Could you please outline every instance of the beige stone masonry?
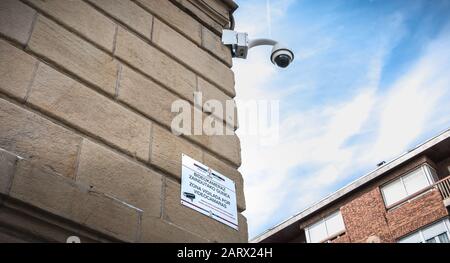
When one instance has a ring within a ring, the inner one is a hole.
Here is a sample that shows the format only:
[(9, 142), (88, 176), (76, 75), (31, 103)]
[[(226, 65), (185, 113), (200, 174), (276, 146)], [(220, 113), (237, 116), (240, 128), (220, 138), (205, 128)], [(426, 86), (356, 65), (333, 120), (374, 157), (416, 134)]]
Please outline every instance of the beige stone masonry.
[[(226, 121), (228, 125), (237, 129), (238, 125), (237, 107), (235, 101), (229, 96), (207, 81), (200, 77), (198, 77), (198, 91), (202, 93), (203, 109), (204, 112), (212, 112), (212, 104), (206, 103), (210, 100), (216, 100), (220, 102), (223, 107), (223, 113), (221, 117), (217, 114), (213, 114), (220, 119)], [(233, 108), (229, 115), (226, 109), (227, 101), (230, 101)]]
[[(199, 9), (197, 6), (190, 1), (182, 0), (172, 0), (178, 2), (180, 6), (184, 9), (186, 9), (195, 16), (197, 21), (201, 21), (204, 25), (206, 25), (213, 30), (218, 34), (221, 33), (223, 27), (213, 19), (208, 15), (210, 14), (205, 13), (204, 10)], [(209, 0), (208, 3), (209, 4), (215, 1), (213, 0)], [(196, 1), (199, 2), (201, 1)]]
[(0, 0), (0, 33), (15, 41), (16, 41), (23, 45), (27, 44), (32, 27), (33, 21), (35, 17), (36, 13), (33, 9), (24, 4), (18, 0)]
[(90, 83), (96, 87), (111, 95), (115, 94), (116, 81), (118, 69), (118, 63), (111, 56), (53, 22), (46, 18), (38, 16), (28, 47), (33, 52), (55, 63), (66, 70), (71, 72), (80, 78)]
[(163, 128), (159, 127), (155, 125), (153, 128), (152, 137), (152, 147), (150, 160), (152, 165), (154, 165), (161, 169), (166, 171), (176, 177), (181, 179), (181, 157), (182, 153), (183, 153), (197, 160), (202, 161), (202, 150), (198, 147), (180, 137), (176, 136), (169, 131)]
[[(83, 242), (247, 242), (248, 234), (246, 218), (240, 213), (246, 209), (243, 175), (236, 169), (241, 165), (240, 142), (235, 132), (237, 128), (237, 109), (224, 116), (210, 116), (213, 104), (207, 104), (200, 114), (205, 127), (207, 120), (226, 127), (225, 135), (176, 135), (171, 132), (172, 121), (179, 113), (171, 111), (172, 103), (180, 99), (189, 101), (192, 119), (195, 104), (193, 92), (202, 92), (204, 102), (217, 99), (224, 106), (236, 96), (230, 50), (221, 43), (220, 33), (228, 24), (234, 4), (218, 0), (0, 0), (0, 226), (0, 240), (47, 242), (64, 242), (68, 235), (79, 234)], [(183, 153), (221, 173), (235, 182), (239, 223), (238, 231), (180, 204), (181, 161)], [(192, 121), (192, 134), (195, 125)]]
[[(119, 85), (118, 99), (122, 102), (151, 119), (156, 121), (167, 128), (170, 129), (174, 117), (179, 113), (171, 111), (171, 106), (175, 101), (183, 99), (171, 92), (161, 86), (143, 75), (136, 72), (125, 65), (123, 65), (120, 76)], [(203, 102), (206, 102), (206, 99), (217, 99), (224, 104), (227, 99), (233, 100), (219, 90), (214, 87), (210, 84), (203, 84), (206, 81), (202, 81), (202, 91), (204, 96)], [(216, 114), (214, 116), (221, 121), (224, 117)], [(203, 114), (201, 118), (205, 119), (210, 114)], [(232, 116), (228, 117), (231, 125)], [(236, 115), (236, 108), (234, 108), (234, 112)], [(205, 108), (209, 108), (207, 104)]]
[(133, 156), (145, 161), (149, 156), (149, 149), (151, 122), (144, 118), (112, 101), (61, 73), (44, 64), (40, 64), (38, 71), (29, 96), (28, 103), (55, 117), (64, 121), (77, 128), (116, 146)]
[(28, 89), (34, 75), (37, 64), (37, 60), (24, 52), (1, 39), (0, 40), (0, 91), (3, 92), (20, 100), (24, 100), (26, 96)]
[(162, 49), (168, 52), (177, 58), (203, 76), (208, 78), (227, 92), (231, 94), (234, 87), (234, 74), (228, 67), (216, 59), (208, 53), (159, 20), (155, 18), (153, 27), (152, 42)]
[(127, 66), (123, 65), (120, 78), (118, 99), (122, 102), (142, 113), (150, 118), (159, 122), (168, 127), (170, 127), (173, 117), (177, 115), (171, 112), (171, 107), (172, 103), (181, 98), (176, 95), (163, 88), (153, 81), (134, 71)]
[(228, 28), (230, 21), (230, 15), (229, 17), (230, 8), (221, 0), (206, 0), (208, 1), (200, 0), (168, 0), (177, 4), (180, 8), (184, 10), (188, 13), (203, 25), (209, 28), (219, 35), (222, 33), (222, 28)]
[[(186, 136), (191, 140), (199, 144), (208, 149), (217, 155), (224, 158), (234, 165), (235, 167), (239, 167), (241, 164), (241, 154), (240, 141), (236, 134), (235, 135), (234, 129), (224, 125), (224, 135), (205, 135), (207, 134), (199, 135), (192, 135)], [(231, 135), (225, 135), (229, 133)]]
[(138, 209), (132, 207), (116, 199), (110, 197), (102, 193), (92, 191), (85, 187), (75, 183), (71, 180), (42, 170), (32, 165), (24, 159), (18, 163), (10, 192), (10, 196), (59, 216), (63, 217), (117, 238), (124, 241), (132, 242), (137, 240), (137, 236), (139, 229), (139, 224), (141, 213)]
[(77, 155), (81, 141), (81, 137), (77, 136), (46, 119), (38, 115), (2, 99), (0, 99), (0, 147), (19, 155), (28, 158), (32, 164), (42, 166), (51, 171), (66, 177), (73, 178), (76, 165)]
[(18, 161), (17, 156), (0, 148), (0, 194), (2, 194), (6, 195), (9, 193), (9, 189), (11, 185), (13, 176), (14, 174), (16, 162)]
[(115, 23), (98, 12), (82, 0), (69, 0), (71, 1), (63, 0), (25, 0), (33, 6), (59, 21), (68, 27), (84, 36), (100, 46), (111, 52), (113, 49), (114, 38), (116, 27)]
[[(9, 199), (4, 202), (0, 208), (0, 219), (2, 226), (9, 229), (10, 239), (6, 239), (7, 243), (11, 242), (20, 243), (24, 242), (44, 243), (42, 242), (61, 243), (66, 243), (68, 238), (76, 233), (82, 243), (103, 242), (101, 243), (117, 242), (117, 239), (107, 235), (101, 235), (97, 232), (80, 225), (74, 222), (71, 222), (66, 219), (54, 216), (49, 217), (47, 212), (32, 207), (24, 203)], [(0, 235), (0, 239), (5, 242), (4, 236)]]
[(176, 6), (167, 0), (137, 0), (136, 2), (140, 4), (147, 9), (147, 10), (174, 27), (197, 44), (201, 44), (201, 27), (200, 23), (181, 10)]
[(216, 56), (223, 62), (228, 66), (231, 67), (232, 65), (232, 59), (231, 52), (229, 48), (222, 44), (221, 39), (222, 38), (212, 32), (208, 29), (204, 27), (202, 27), (202, 46), (207, 50), (211, 52)]
[(143, 166), (124, 157), (95, 143), (85, 139), (82, 145), (76, 180), (86, 185), (92, 186), (94, 190), (105, 193), (124, 201), (142, 210), (145, 216), (160, 217), (161, 207), (162, 176)]
[[(208, 153), (180, 136), (176, 136), (169, 131), (154, 124), (152, 136), (151, 164), (171, 174), (180, 180), (181, 178), (181, 154), (185, 154), (199, 161), (211, 166), (211, 168), (216, 169), (231, 179), (236, 182), (238, 206), (241, 212), (245, 210), (245, 200), (243, 190), (243, 180), (241, 174), (231, 165), (219, 160), (218, 157)], [(234, 136), (219, 136), (222, 137), (228, 137), (232, 138)]]
[(131, 33), (120, 27), (117, 36), (116, 51), (115, 55), (128, 63), (132, 66), (163, 85), (187, 100), (192, 100), (193, 94), (196, 88), (196, 79), (195, 74), (157, 49)]
[(102, 10), (131, 28), (146, 38), (150, 39), (153, 19), (153, 16), (130, 0), (86, 0)]

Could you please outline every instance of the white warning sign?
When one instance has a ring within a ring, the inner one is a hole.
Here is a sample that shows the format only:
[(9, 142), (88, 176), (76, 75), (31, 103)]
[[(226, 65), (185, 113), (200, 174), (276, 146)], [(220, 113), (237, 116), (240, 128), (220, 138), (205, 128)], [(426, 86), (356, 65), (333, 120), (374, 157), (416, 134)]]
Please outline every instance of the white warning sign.
[(238, 223), (236, 197), (236, 189), (234, 181), (198, 162), (186, 155), (182, 153), (182, 171), (181, 194), (181, 203), (186, 206), (238, 230)]

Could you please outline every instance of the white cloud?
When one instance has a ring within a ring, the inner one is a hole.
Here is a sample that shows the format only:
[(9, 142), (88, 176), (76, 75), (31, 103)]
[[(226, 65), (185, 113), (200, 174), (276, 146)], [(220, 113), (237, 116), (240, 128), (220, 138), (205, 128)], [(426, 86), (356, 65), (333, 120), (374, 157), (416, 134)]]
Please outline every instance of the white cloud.
[[(252, 228), (257, 228), (267, 220), (284, 201), (285, 194), (292, 194), (304, 204), (305, 189), (315, 194), (320, 187), (328, 186), (338, 180), (341, 173), (350, 163), (353, 156), (351, 150), (340, 147), (348, 138), (358, 132), (362, 125), (367, 119), (373, 103), (372, 91), (364, 91), (349, 102), (319, 111), (304, 112), (298, 115), (291, 116), (281, 124), (280, 143), (271, 147), (264, 147), (258, 144), (256, 138), (248, 136), (241, 137), (243, 160), (242, 172), (245, 176), (246, 184), (247, 215)], [(299, 166), (315, 164), (319, 166), (318, 170), (309, 175), (301, 175), (301, 180), (291, 179), (291, 170)], [(286, 183), (292, 181), (291, 185)]]
[(380, 102), (381, 114), (381, 121), (379, 125), (379, 134), (371, 153), (367, 157), (372, 159), (377, 158), (380, 160), (383, 156), (389, 158), (405, 149), (416, 138), (424, 131), (429, 121), (429, 117), (442, 105), (437, 104), (438, 102), (450, 88), (450, 74), (447, 73), (450, 66), (450, 37), (445, 35), (430, 44), (426, 50), (424, 55), (410, 71), (397, 81)]
[[(238, 131), (241, 141), (243, 165), (240, 169), (244, 177), (247, 206), (246, 213), (251, 237), (261, 232), (272, 224), (288, 217), (325, 195), (352, 176), (353, 171), (375, 167), (377, 162), (391, 158), (405, 150), (427, 127), (431, 123), (450, 123), (450, 117), (440, 116), (439, 120), (433, 122), (436, 112), (450, 113), (450, 107), (443, 111), (441, 104), (444, 97), (449, 98), (450, 76), (447, 71), (450, 66), (450, 38), (443, 34), (438, 40), (432, 42), (414, 66), (386, 90), (379, 90), (379, 83), (385, 61), (397, 41), (404, 32), (402, 15), (396, 14), (392, 18), (391, 28), (382, 34), (374, 48), (367, 52), (371, 54), (367, 71), (365, 76), (355, 76), (362, 83), (351, 96), (325, 106), (321, 105), (308, 107), (306, 110), (289, 112), (281, 121), (279, 143), (271, 146), (264, 146), (259, 143), (259, 138), (242, 134)], [(235, 61), (237, 100), (256, 99), (279, 99), (282, 103), (290, 99), (290, 94), (300, 88), (304, 88), (302, 83), (292, 85), (287, 90), (274, 87), (272, 82), (282, 74), (270, 62), (268, 58), (269, 49), (254, 49), (249, 55), (249, 59), (244, 61)], [(264, 1), (259, 5), (251, 2), (256, 11), (252, 15), (238, 22), (239, 28), (257, 34), (265, 31), (265, 12), (257, 12), (265, 6)], [(310, 58), (331, 47), (333, 42), (328, 42), (304, 56)], [(375, 135), (352, 144), (346, 143), (351, 139), (368, 131)], [(293, 1), (281, 1), (276, 16), (281, 16)], [(274, 12), (272, 13), (272, 22), (276, 24)]]
[[(243, 32), (247, 32), (251, 35), (265, 35), (267, 36), (270, 32), (270, 24), (276, 24), (278, 20), (280, 20), (286, 12), (290, 6), (296, 0), (267, 0), (263, 1), (259, 0), (251, 0), (239, 2), (240, 8), (239, 6), (238, 13), (241, 10), (252, 10), (252, 12), (248, 13), (239, 20), (239, 23), (236, 24), (236, 29)], [(268, 13), (267, 7), (270, 6), (270, 10)]]

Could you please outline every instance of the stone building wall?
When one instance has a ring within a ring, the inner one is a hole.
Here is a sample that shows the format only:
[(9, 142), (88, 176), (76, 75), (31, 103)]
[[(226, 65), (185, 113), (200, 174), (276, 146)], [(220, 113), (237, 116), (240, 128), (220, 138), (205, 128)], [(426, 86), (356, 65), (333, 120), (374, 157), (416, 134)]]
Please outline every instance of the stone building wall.
[[(164, 242), (247, 242), (247, 225), (245, 217), (239, 214), (245, 210), (245, 202), (242, 176), (237, 169), (241, 163), (239, 138), (234, 134), (237, 124), (229, 122), (236, 119), (236, 114), (214, 117), (217, 122), (224, 123), (228, 135), (174, 135), (171, 131), (171, 122), (176, 113), (171, 112), (172, 103), (181, 98), (194, 105), (194, 92), (202, 91), (204, 99), (232, 100), (235, 94), (230, 50), (220, 43), (220, 30), (229, 24), (229, 14), (234, 10), (229, 1), (107, 0), (1, 0), (0, 5), (0, 149), (0, 192), (3, 215), (0, 219), (0, 231), (12, 232), (4, 236), (24, 240), (65, 241), (66, 235), (74, 232), (91, 241)], [(182, 152), (220, 172), (236, 182), (239, 219), (239, 232), (181, 205), (180, 200), (181, 158)], [(28, 226), (15, 224), (14, 216), (29, 221)]]

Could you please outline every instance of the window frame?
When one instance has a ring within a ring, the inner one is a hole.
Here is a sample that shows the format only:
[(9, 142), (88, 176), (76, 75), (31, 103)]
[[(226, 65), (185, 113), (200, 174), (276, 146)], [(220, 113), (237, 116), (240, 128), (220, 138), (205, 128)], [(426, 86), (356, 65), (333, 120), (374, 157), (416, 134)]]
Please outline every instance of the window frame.
[[(327, 215), (328, 216), (323, 217), (316, 221), (310, 224), (306, 227), (305, 228), (305, 234), (307, 243), (323, 243), (327, 241), (335, 238), (341, 235), (346, 232), (346, 228), (341, 211), (339, 209)], [(319, 223), (323, 223), (325, 227), (325, 230), (327, 235), (324, 239), (317, 242), (311, 242), (310, 233), (309, 229), (313, 226), (319, 224)], [(327, 222), (328, 219), (335, 215), (335, 214), (339, 214), (343, 224), (343, 230), (337, 232), (332, 235), (329, 234), (329, 232)]]
[[(402, 237), (397, 239), (397, 243), (402, 243), (401, 241), (407, 238), (417, 234), (420, 238), (421, 242), (418, 243), (427, 243), (423, 231), (430, 227), (436, 225), (440, 223), (444, 224), (444, 225), (446, 232), (447, 236), (450, 240), (450, 221), (448, 217), (433, 222), (420, 228), (415, 231), (408, 234)], [(434, 236), (433, 238), (438, 240), (439, 241), (434, 243), (441, 243), (439, 239), (437, 237), (439, 236)]]
[[(387, 210), (391, 209), (411, 200), (432, 188), (436, 182), (437, 178), (435, 178), (436, 170), (429, 163), (424, 163), (420, 165), (413, 168), (391, 180), (381, 185), (379, 188), (382, 196), (383, 202)], [(409, 193), (404, 182), (404, 178), (408, 176), (417, 170), (421, 170), (425, 176), (428, 184), (429, 185), (413, 193)], [(387, 204), (386, 199), (385, 193), (383, 192), (383, 188), (395, 182), (399, 180), (406, 195), (405, 197), (389, 205)], [(433, 173), (434, 170), (434, 175)]]

